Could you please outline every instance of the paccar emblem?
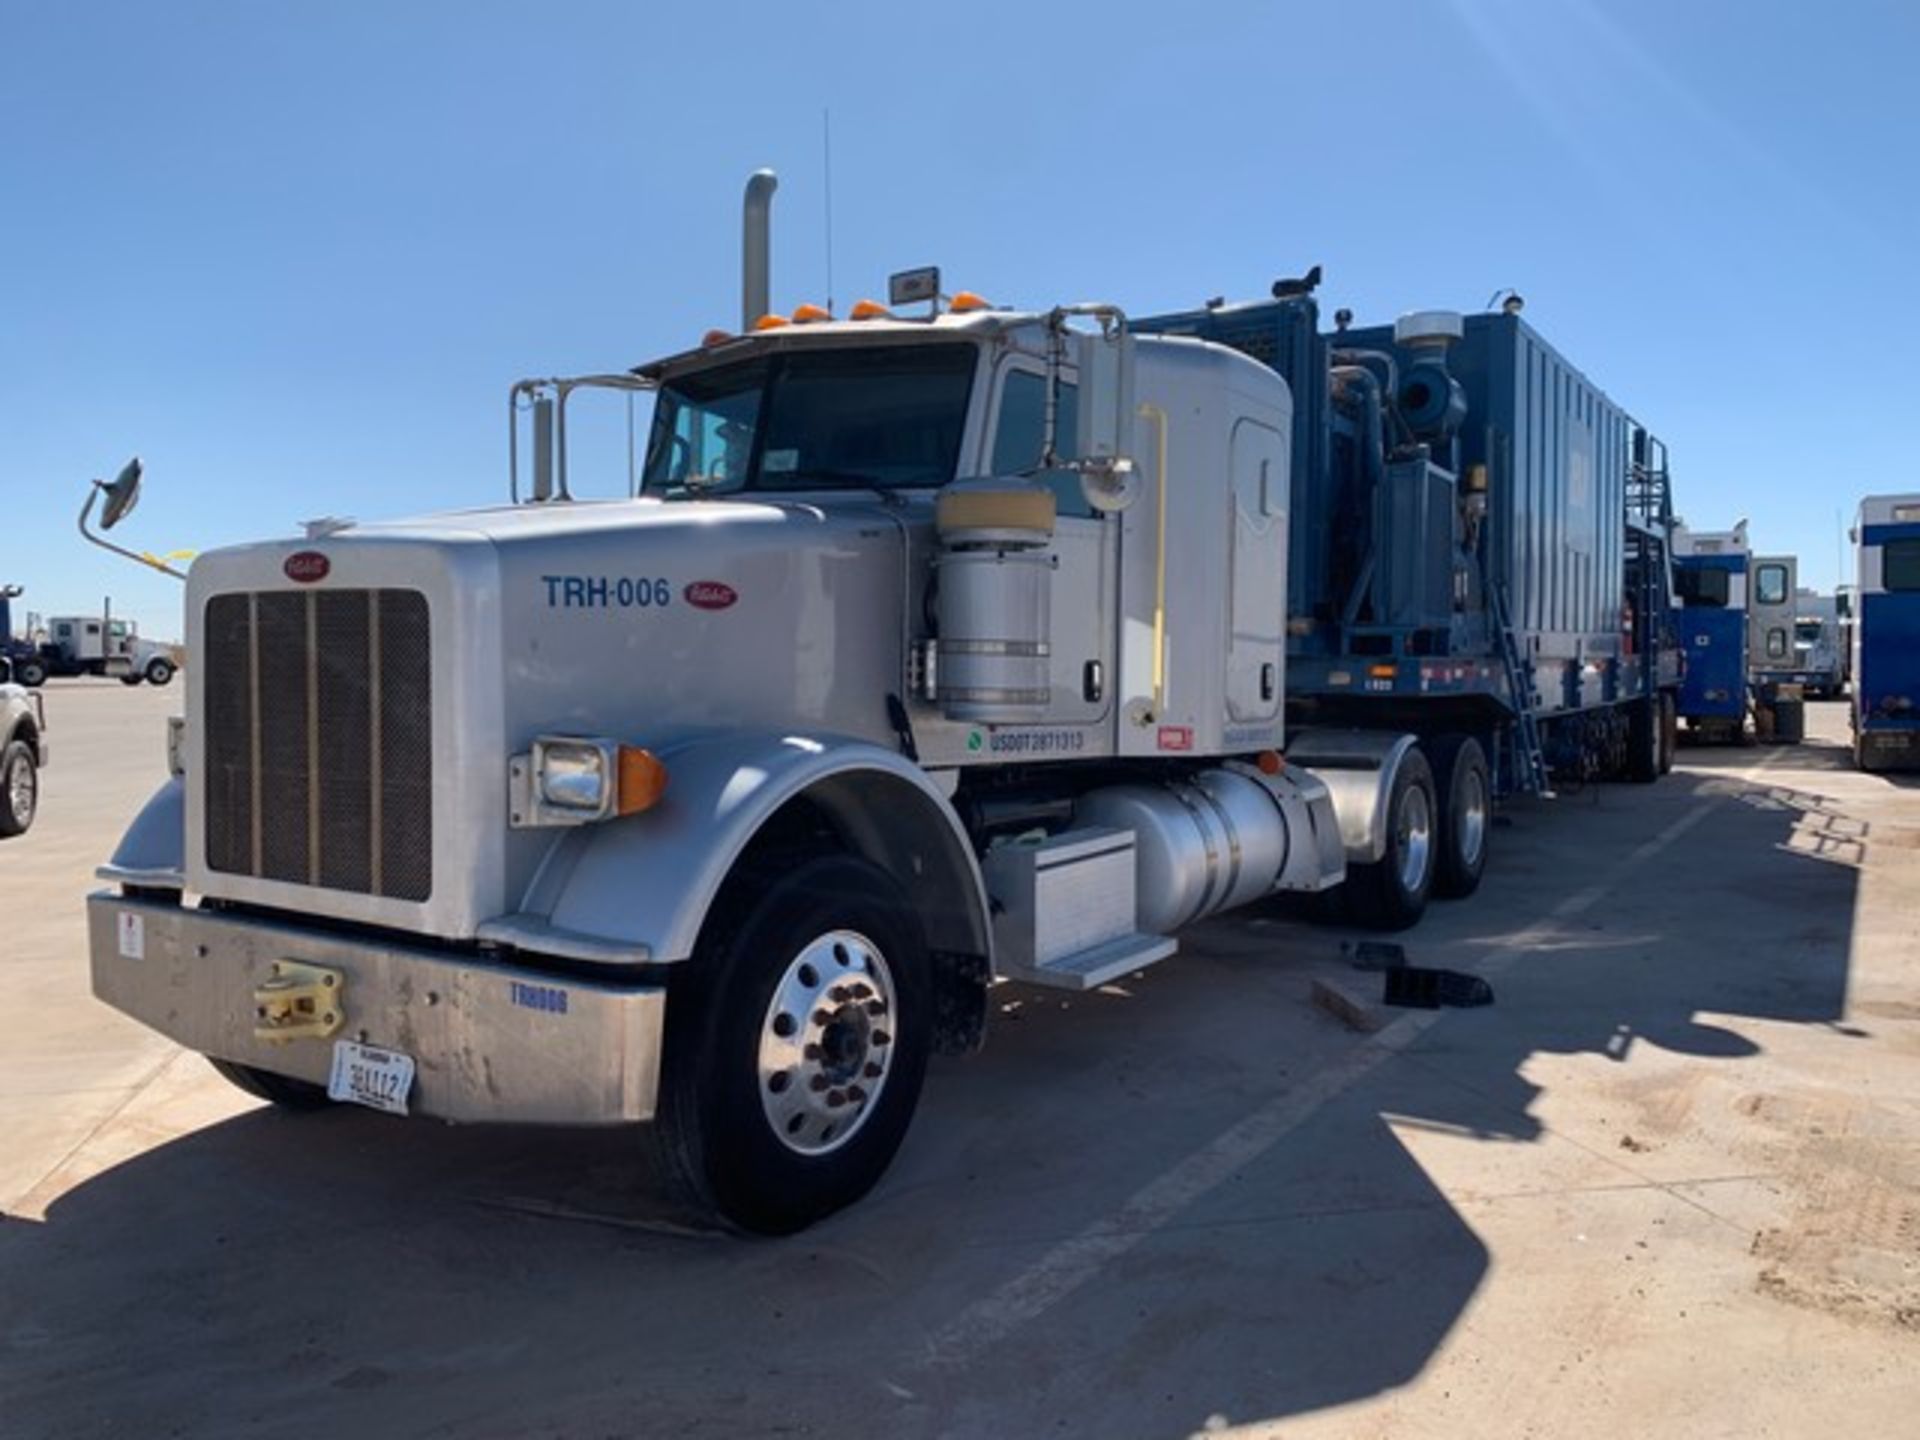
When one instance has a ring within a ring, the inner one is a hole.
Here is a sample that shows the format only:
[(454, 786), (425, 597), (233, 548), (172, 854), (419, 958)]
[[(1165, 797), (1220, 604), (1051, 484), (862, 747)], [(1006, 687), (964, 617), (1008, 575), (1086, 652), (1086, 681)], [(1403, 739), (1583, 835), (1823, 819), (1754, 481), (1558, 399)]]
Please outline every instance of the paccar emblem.
[(738, 598), (737, 592), (728, 584), (719, 581), (703, 580), (688, 583), (682, 592), (686, 601), (697, 608), (718, 611), (732, 606)]
[(313, 551), (301, 551), (288, 556), (283, 565), (284, 572), (288, 578), (298, 583), (312, 583), (326, 578), (330, 571), (330, 561), (324, 554)]

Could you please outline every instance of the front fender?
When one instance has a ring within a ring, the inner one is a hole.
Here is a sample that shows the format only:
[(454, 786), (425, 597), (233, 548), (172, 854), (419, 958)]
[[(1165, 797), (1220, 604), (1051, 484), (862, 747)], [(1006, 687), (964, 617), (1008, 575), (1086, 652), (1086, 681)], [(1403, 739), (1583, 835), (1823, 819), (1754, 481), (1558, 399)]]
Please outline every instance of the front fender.
[(186, 793), (183, 776), (173, 775), (152, 795), (129, 826), (109, 862), (96, 870), (99, 879), (132, 886), (179, 890), (185, 889), (185, 817)]
[(786, 804), (804, 796), (819, 808), (846, 846), (893, 873), (914, 900), (934, 950), (991, 958), (991, 930), (979, 867), (964, 827), (938, 787), (919, 766), (884, 748), (836, 735), (751, 735), (722, 736), (661, 751), (671, 779), (663, 801), (637, 816), (563, 832), (554, 844), (523, 900), (521, 912), (481, 926), (481, 938), (587, 960), (667, 963), (690, 957), (716, 894), (757, 833)]

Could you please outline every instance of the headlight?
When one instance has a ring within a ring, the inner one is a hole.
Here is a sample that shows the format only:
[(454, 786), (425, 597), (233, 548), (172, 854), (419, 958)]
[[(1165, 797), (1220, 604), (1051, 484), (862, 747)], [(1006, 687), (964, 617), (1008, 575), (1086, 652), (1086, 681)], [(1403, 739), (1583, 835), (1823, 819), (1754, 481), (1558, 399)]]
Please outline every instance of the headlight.
[(606, 814), (613, 806), (615, 768), (611, 745), (596, 741), (544, 738), (533, 743), (533, 768), (542, 802), (590, 818)]
[(667, 766), (646, 749), (600, 738), (549, 736), (534, 740), (529, 753), (512, 757), (509, 763), (509, 824), (514, 828), (579, 825), (640, 813), (660, 803), (668, 784)]

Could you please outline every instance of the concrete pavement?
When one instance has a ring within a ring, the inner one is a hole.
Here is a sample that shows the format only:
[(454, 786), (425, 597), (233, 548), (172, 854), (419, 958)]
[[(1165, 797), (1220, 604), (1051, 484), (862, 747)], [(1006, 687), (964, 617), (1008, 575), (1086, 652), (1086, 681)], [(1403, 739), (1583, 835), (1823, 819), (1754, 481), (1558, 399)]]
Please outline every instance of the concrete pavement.
[(1437, 907), (1405, 941), (1415, 962), (1469, 966), (1491, 976), (1498, 1003), (1482, 1011), (1390, 1012), (1378, 1034), (1354, 1034), (1307, 1001), (1314, 977), (1364, 985), (1337, 953), (1344, 932), (1275, 913), (1227, 918), (1188, 936), (1180, 958), (1085, 999), (1005, 986), (985, 1054), (937, 1064), (904, 1154), (867, 1203), (789, 1242), (683, 1232), (661, 1223), (629, 1136), (444, 1129), (343, 1110), (296, 1118), (269, 1111), (87, 996), (79, 895), (164, 763), (162, 717), (183, 694), (107, 685), (50, 689), (56, 756), (35, 832), (0, 846), (0, 1206), (0, 1434), (12, 1435), (905, 1436), (1813, 1436), (1909, 1434), (1920, 1391), (1920, 789), (1846, 768), (1839, 706), (1814, 707), (1815, 742), (1803, 747), (1683, 752), (1679, 771), (1657, 787), (1606, 786), (1512, 809), (1480, 896)]

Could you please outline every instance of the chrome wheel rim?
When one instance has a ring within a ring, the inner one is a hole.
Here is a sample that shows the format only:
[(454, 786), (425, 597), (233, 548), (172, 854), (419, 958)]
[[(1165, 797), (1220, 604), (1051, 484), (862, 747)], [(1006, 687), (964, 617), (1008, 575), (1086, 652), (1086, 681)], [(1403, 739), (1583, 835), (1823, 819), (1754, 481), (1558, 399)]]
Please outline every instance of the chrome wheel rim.
[(894, 984), (883, 954), (868, 938), (850, 930), (834, 930), (812, 940), (790, 961), (774, 990), (763, 1021), (758, 1056), (758, 1083), (763, 1112), (773, 1133), (787, 1149), (805, 1156), (825, 1155), (846, 1145), (865, 1126), (886, 1086), (897, 1045), (893, 1031), (897, 1012)]
[(1409, 894), (1417, 893), (1425, 882), (1431, 846), (1431, 810), (1426, 791), (1414, 785), (1404, 793), (1396, 824), (1399, 860), (1398, 871), (1402, 890)]
[(17, 823), (24, 825), (30, 821), (33, 815), (36, 798), (36, 781), (31, 766), (22, 761), (16, 761), (10, 769), (7, 779), (9, 803), (12, 814)]
[(1463, 778), (1462, 792), (1458, 804), (1458, 843), (1460, 859), (1469, 870), (1478, 866), (1484, 846), (1488, 821), (1487, 784), (1484, 776), (1479, 770), (1470, 770)]

